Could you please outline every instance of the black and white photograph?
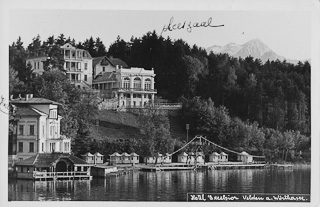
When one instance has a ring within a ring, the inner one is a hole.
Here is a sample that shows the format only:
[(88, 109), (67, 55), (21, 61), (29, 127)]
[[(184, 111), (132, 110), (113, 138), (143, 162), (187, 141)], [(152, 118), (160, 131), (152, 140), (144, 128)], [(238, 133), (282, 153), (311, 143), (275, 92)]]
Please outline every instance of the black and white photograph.
[(132, 1), (72, 0), (44, 1), (0, 0), (1, 14), (1, 65), (3, 73), (1, 80), (1, 132), (3, 140), (1, 165), (3, 169), (1, 175), (3, 182), (1, 202), (8, 206), (20, 206), (40, 205), (98, 205), (185, 205), (308, 206), (319, 206), (319, 103), (320, 13), (320, 0), (266, 1), (243, 0), (227, 1), (214, 0), (184, 1)]

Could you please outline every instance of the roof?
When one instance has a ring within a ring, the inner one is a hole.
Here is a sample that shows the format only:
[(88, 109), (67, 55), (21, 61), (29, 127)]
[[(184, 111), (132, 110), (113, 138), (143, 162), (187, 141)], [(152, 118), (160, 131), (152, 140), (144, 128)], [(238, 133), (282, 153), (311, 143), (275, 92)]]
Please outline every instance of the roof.
[(18, 99), (14, 99), (10, 101), (13, 104), (48, 104), (63, 105), (59, 103), (48, 99), (42, 98), (30, 98), (27, 100), (24, 99), (26, 98), (16, 98)]
[(223, 152), (222, 151), (220, 155), (227, 155), (227, 154)]
[(103, 155), (98, 152), (97, 152), (93, 155), (98, 156), (105, 156)]
[(249, 155), (247, 152), (243, 151), (239, 154), (242, 155)]
[(119, 153), (115, 152), (112, 154), (108, 156), (121, 156)]
[(129, 154), (132, 156), (137, 156), (135, 157), (139, 156), (139, 155), (133, 152), (134, 153)]
[(83, 155), (80, 156), (95, 156), (93, 155), (89, 152), (88, 152)]
[(74, 164), (87, 164), (85, 161), (75, 156), (65, 153), (39, 153), (25, 160), (21, 161), (15, 163), (15, 165), (20, 166), (25, 166), (44, 167), (49, 167), (53, 166), (54, 163), (58, 162), (60, 158), (64, 158), (68, 159)]
[(125, 152), (120, 155), (122, 156), (131, 156), (127, 153)]
[(187, 156), (189, 155), (184, 152), (178, 155), (179, 156)]
[(214, 152), (210, 155), (219, 156), (220, 154), (216, 152)]
[(17, 107), (16, 113), (15, 116), (41, 116), (44, 115), (38, 112), (32, 108), (28, 107)]
[(122, 60), (118, 58), (109, 57), (105, 56), (100, 56), (102, 57), (97, 57), (93, 58), (92, 65), (95, 66), (101, 62), (106, 61), (112, 65), (112, 66), (116, 67), (117, 65), (121, 67), (121, 66), (125, 68), (129, 66)]
[(93, 81), (94, 82), (109, 81), (117, 81), (116, 76), (117, 75), (113, 72), (105, 72), (103, 73), (99, 73)]

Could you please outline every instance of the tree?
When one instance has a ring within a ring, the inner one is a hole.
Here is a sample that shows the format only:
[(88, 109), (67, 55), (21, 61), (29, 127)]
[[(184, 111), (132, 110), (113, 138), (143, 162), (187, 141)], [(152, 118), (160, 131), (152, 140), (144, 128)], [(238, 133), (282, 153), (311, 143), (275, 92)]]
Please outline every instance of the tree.
[(14, 69), (11, 66), (9, 69), (9, 94), (15, 96), (24, 92), (25, 90), (25, 86), (23, 82), (19, 80), (18, 75), (17, 77), (18, 72)]
[(173, 150), (175, 142), (171, 137), (170, 133), (170, 129), (169, 120), (166, 113), (165, 113), (159, 109), (157, 100), (155, 103), (150, 103), (145, 110), (142, 110), (138, 118), (140, 126), (146, 136), (146, 140), (143, 146), (143, 151), (144, 156), (149, 156), (156, 157), (156, 165), (158, 158), (158, 153), (169, 153)]

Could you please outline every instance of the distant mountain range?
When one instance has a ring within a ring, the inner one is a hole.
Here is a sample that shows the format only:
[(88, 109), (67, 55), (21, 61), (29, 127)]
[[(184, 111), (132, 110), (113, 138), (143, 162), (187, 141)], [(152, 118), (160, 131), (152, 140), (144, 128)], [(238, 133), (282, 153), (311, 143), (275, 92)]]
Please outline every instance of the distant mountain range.
[[(251, 56), (256, 59), (261, 59), (261, 60), (264, 64), (267, 60), (274, 61), (278, 59), (281, 61), (285, 60), (290, 63), (296, 64), (299, 60), (294, 60), (288, 59), (284, 57), (277, 54), (273, 51), (265, 44), (259, 39), (257, 38), (252, 40), (251, 40), (246, 43), (242, 45), (237, 44), (233, 43), (230, 43), (224, 46), (219, 46), (215, 45), (208, 48), (207, 47), (207, 52), (210, 53), (211, 51), (216, 54), (222, 53), (226, 53), (230, 55), (231, 56), (238, 58), (238, 57), (245, 58), (249, 56)], [(305, 60), (300, 60), (302, 62), (307, 61)]]

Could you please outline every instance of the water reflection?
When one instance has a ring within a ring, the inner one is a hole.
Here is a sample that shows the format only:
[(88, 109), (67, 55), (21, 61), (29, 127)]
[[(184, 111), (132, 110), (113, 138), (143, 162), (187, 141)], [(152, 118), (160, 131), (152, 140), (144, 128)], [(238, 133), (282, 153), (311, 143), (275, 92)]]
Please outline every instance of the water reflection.
[(143, 172), (138, 171), (133, 173), (118, 177), (108, 177), (104, 179), (83, 180), (69, 181), (42, 181), (10, 180), (8, 185), (9, 195), (8, 199), (13, 201), (26, 200), (58, 200), (62, 201), (69, 200), (102, 200), (106, 201), (110, 200), (117, 201), (125, 200), (148, 201), (186, 201), (187, 197), (187, 193), (197, 192), (206, 193), (283, 193), (310, 194), (310, 168), (306, 168), (289, 170), (256, 169), (252, 170), (247, 169), (239, 170), (190, 171)]

